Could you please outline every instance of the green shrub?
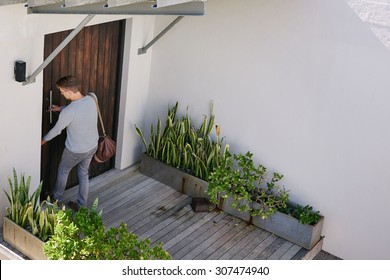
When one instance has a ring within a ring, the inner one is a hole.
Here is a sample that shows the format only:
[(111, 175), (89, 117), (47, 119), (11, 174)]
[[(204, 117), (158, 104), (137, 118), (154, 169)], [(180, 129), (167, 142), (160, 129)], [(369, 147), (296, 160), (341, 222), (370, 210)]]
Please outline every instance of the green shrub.
[(290, 215), (298, 219), (300, 223), (314, 225), (319, 221), (320, 217), (319, 211), (314, 212), (312, 206), (307, 205), (304, 207), (298, 204), (294, 207), (288, 206), (289, 195), (285, 188), (278, 184), (284, 176), (278, 173), (274, 173), (271, 179), (267, 183), (267, 168), (261, 165), (255, 165), (252, 159), (253, 154), (249, 152), (245, 154), (239, 154), (232, 156), (228, 153), (223, 162), (210, 174), (209, 179), (208, 194), (212, 203), (219, 204), (221, 198), (226, 199), (230, 196), (233, 200), (232, 207), (237, 209), (242, 212), (249, 211), (252, 216), (260, 216), (265, 219), (277, 211)]
[(96, 200), (90, 210), (83, 207), (75, 214), (71, 210), (59, 211), (57, 217), (58, 222), (55, 227), (54, 234), (45, 244), (44, 248), (44, 252), (49, 259), (56, 260), (123, 260), (127, 259), (136, 260), (161, 259), (171, 259), (170, 255), (162, 248), (162, 244), (160, 243), (153, 247), (148, 239), (143, 240), (138, 238), (138, 236), (128, 231), (125, 224), (122, 222), (119, 228), (111, 228), (107, 231), (102, 221), (101, 214), (97, 212), (97, 206), (98, 200)]
[(255, 165), (252, 158), (253, 154), (249, 152), (245, 154), (237, 154), (232, 157), (229, 153), (223, 163), (219, 166), (210, 174), (209, 179), (208, 193), (210, 197), (211, 202), (218, 204), (220, 197), (224, 199), (231, 197), (233, 198), (232, 208), (236, 208), (240, 211), (250, 211), (252, 216), (259, 216), (265, 218), (274, 213), (279, 209), (285, 207), (288, 199), (288, 193), (284, 188), (277, 184), (283, 176), (277, 173), (274, 174), (270, 182), (266, 182), (267, 176), (267, 169), (261, 165)]
[(319, 221), (321, 217), (319, 211), (313, 211), (313, 207), (309, 205), (303, 206), (302, 206), (298, 204), (294, 206), (288, 204), (285, 208), (277, 210), (285, 214), (292, 216), (297, 219), (299, 220), (299, 222), (303, 224), (314, 225)]

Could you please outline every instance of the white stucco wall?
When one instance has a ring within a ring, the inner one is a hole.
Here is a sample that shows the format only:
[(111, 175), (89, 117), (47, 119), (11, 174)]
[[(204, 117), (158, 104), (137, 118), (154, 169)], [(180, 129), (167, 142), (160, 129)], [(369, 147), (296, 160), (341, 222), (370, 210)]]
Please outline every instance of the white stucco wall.
[[(43, 61), (44, 34), (46, 34), (75, 28), (85, 17), (85, 15), (27, 15), (25, 6), (21, 5), (0, 6), (0, 61), (1, 69), (0, 82), (1, 86), (0, 119), (1, 136), (0, 147), (0, 188), (8, 191), (9, 187), (7, 178), (12, 175), (13, 166), (18, 172), (32, 177), (31, 192), (36, 189), (40, 181), (41, 131), (42, 105), (42, 72), (37, 78), (35, 83), (24, 86), (14, 80), (13, 66), (16, 60), (26, 61), (27, 69), (27, 76), (32, 74)], [(121, 90), (121, 103), (121, 110), (120, 125), (118, 133), (118, 150), (116, 167), (125, 168), (137, 160), (130, 149), (133, 126), (128, 120), (136, 114), (143, 111), (144, 102), (140, 99), (134, 98), (132, 103), (125, 96), (129, 94), (132, 98), (137, 94), (146, 96), (148, 88), (151, 52), (144, 56), (135, 56), (136, 51), (152, 38), (154, 29), (154, 16), (143, 16), (128, 19), (126, 29), (126, 51), (129, 55), (125, 55), (123, 85)], [(101, 15), (94, 18), (89, 25), (126, 18), (130, 16), (107, 16)], [(9, 203), (1, 189), (0, 200), (0, 220), (5, 214), (5, 208)], [(130, 109), (130, 113), (125, 112)]]
[[(325, 216), (324, 234), (325, 238), (323, 249), (339, 257), (347, 259), (390, 259), (389, 224), (390, 182), (390, 130), (388, 126), (390, 118), (390, 53), (388, 36), (379, 37), (372, 29), (374, 24), (363, 19), (356, 6), (369, 8), (371, 1), (275, 0), (207, 0), (205, 17), (186, 17), (153, 47), (152, 68), (148, 109), (145, 113), (146, 131), (158, 116), (165, 117), (168, 103), (173, 104), (178, 99), (182, 112), (189, 104), (190, 114), (199, 118), (208, 113), (210, 101), (214, 99), (216, 118), (233, 152), (253, 151), (256, 162), (264, 164), (271, 171), (277, 171), (285, 175), (284, 184), (290, 191), (290, 200), (303, 204), (311, 204)], [(157, 19), (156, 32), (162, 30), (174, 17)], [(375, 1), (383, 3), (376, 12), (381, 13), (389, 11), (389, 1)], [(380, 29), (389, 35), (390, 17), (382, 17), (386, 23)]]
[(154, 16), (137, 16), (127, 22), (126, 28), (128, 36), (126, 36), (125, 44), (124, 61), (122, 80), (119, 119), (118, 127), (123, 129), (118, 130), (117, 143), (117, 148), (120, 153), (116, 155), (116, 167), (122, 169), (127, 167), (139, 161), (140, 157), (141, 144), (135, 132), (134, 124), (143, 124), (143, 118), (144, 114), (147, 110), (147, 100), (149, 88), (150, 72), (152, 53), (150, 49), (147, 54), (142, 55), (138, 55), (138, 49), (144, 46), (153, 39), (155, 18)]

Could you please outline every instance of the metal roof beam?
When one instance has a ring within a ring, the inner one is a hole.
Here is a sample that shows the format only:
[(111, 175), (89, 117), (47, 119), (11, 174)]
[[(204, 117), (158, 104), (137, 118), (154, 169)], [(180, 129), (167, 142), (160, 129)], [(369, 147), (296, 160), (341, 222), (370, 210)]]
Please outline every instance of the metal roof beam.
[(33, 73), (32, 75), (28, 76), (24, 82), (21, 84), (26, 85), (27, 85), (35, 82), (36, 78), (41, 71), (60, 53), (77, 34), (81, 31), (94, 16), (95, 15), (88, 15), (61, 43), (57, 47), (45, 60)]
[(204, 15), (204, 1), (193, 1), (185, 3), (158, 8), (152, 7), (151, 2), (146, 1), (130, 4), (110, 7), (104, 6), (100, 3), (70, 7), (64, 7), (59, 4), (45, 5), (43, 6), (29, 7), (27, 12), (35, 14), (96, 14), (119, 15), (167, 15), (190, 16), (195, 16)]
[(27, 1), (25, 0), (3, 0), (0, 2), (0, 6), (10, 5), (24, 3)]
[[(194, 0), (156, 0), (157, 4), (156, 5), (157, 8), (171, 6), (171, 5), (175, 5), (184, 3), (188, 2), (192, 2)], [(196, 0), (194, 1), (198, 1), (200, 0)]]
[(138, 55), (145, 54), (146, 54), (148, 49), (151, 47), (162, 37), (170, 30), (172, 29), (174, 25), (175, 25), (181, 20), (185, 17), (182, 16), (178, 16), (176, 19), (163, 30), (151, 41), (144, 47), (138, 49)]
[(63, 4), (64, 0), (27, 0), (28, 7), (33, 7), (47, 5), (59, 3)]
[(65, 0), (64, 3), (63, 7), (73, 7), (85, 5), (97, 3), (101, 3), (101, 5), (104, 1), (104, 6), (107, 2), (107, 0)]
[(105, 6), (109, 8), (114, 7), (121, 6), (125, 5), (138, 3), (143, 2), (148, 2), (144, 0), (107, 0), (107, 5)]

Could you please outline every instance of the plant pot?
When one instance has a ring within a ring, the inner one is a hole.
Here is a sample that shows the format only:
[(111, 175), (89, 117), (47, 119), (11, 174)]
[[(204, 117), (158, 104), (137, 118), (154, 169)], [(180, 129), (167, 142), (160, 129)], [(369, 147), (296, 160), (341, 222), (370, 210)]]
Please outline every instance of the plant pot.
[(37, 260), (47, 260), (47, 258), (43, 251), (44, 242), (6, 217), (4, 217), (3, 230), (3, 235), (4, 241), (10, 245), (21, 253), (26, 256), (30, 259)]
[(194, 198), (204, 198), (208, 199), (207, 190), (208, 186), (208, 182), (196, 177), (189, 174), (174, 167), (168, 165), (145, 154), (142, 154), (141, 163), (141, 167), (140, 171), (144, 174), (165, 184), (173, 188)]
[[(272, 233), (298, 245), (306, 249), (310, 250), (320, 241), (324, 217), (322, 216), (316, 225), (309, 225), (300, 223), (299, 220), (292, 216), (280, 212), (276, 212), (265, 219), (262, 219), (261, 216), (251, 216), (249, 211), (240, 212), (239, 210), (231, 206), (233, 201), (233, 200), (230, 196), (226, 199), (221, 199), (218, 208), (229, 214), (248, 222), (260, 228)], [(252, 207), (256, 209), (256, 204)]]
[[(324, 217), (322, 216), (316, 225), (309, 225), (300, 223), (299, 220), (289, 215), (279, 212), (275, 212), (266, 219), (262, 219), (260, 216), (252, 217), (251, 223), (258, 227), (275, 234), (300, 246), (306, 249), (310, 250), (318, 243), (321, 238), (322, 227), (324, 221)], [(256, 206), (254, 204), (254, 209)]]

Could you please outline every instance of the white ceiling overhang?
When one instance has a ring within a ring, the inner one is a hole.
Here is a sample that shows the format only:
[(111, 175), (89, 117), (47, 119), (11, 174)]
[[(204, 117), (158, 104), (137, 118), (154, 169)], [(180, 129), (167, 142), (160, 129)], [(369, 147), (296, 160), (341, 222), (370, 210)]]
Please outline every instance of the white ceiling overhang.
[(170, 15), (191, 16), (204, 15), (205, 12), (204, 5), (205, 0), (120, 0), (2, 0), (0, 5), (7, 5), (25, 3), (28, 11), (28, 13), (39, 14), (90, 14), (131, 15)]

